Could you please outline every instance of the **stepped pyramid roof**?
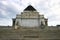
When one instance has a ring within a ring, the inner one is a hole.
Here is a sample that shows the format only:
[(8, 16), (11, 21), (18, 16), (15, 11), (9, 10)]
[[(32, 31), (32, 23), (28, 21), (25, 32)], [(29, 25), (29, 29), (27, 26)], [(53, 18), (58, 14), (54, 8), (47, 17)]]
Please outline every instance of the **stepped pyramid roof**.
[(25, 11), (36, 11), (36, 9), (32, 6), (30, 5), (23, 10)]

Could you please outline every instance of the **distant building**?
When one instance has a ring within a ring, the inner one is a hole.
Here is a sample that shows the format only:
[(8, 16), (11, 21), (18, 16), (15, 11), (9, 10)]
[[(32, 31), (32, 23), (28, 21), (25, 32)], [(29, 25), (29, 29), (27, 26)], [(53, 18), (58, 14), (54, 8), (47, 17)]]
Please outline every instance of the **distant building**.
[(47, 21), (49, 20), (45, 18), (44, 19), (44, 15), (40, 15), (38, 11), (37, 13), (37, 10), (32, 6), (30, 5), (26, 8), (25, 8), (23, 12), (20, 13), (22, 14), (17, 14), (15, 19), (13, 19), (13, 25), (15, 28), (22, 27), (41, 27), (43, 24), (43, 26), (47, 26), (48, 25)]

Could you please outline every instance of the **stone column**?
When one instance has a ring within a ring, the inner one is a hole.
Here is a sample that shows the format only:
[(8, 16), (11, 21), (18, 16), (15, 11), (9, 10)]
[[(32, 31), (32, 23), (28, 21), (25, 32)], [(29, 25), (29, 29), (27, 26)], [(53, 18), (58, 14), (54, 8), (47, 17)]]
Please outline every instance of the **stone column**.
[(15, 24), (15, 29), (18, 29), (19, 28), (19, 24), (18, 20)]

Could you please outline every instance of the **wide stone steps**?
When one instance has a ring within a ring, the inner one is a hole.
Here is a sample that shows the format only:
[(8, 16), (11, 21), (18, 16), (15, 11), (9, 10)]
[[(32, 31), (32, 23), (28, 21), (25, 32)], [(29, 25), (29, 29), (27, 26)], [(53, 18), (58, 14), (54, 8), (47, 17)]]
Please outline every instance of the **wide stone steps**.
[(46, 31), (47, 30), (41, 31), (40, 29), (36, 30), (38, 29), (31, 30), (33, 29), (16, 29), (18, 30), (10, 29), (0, 29), (0, 40), (60, 40), (60, 31), (57, 30), (53, 31), (48, 30)]

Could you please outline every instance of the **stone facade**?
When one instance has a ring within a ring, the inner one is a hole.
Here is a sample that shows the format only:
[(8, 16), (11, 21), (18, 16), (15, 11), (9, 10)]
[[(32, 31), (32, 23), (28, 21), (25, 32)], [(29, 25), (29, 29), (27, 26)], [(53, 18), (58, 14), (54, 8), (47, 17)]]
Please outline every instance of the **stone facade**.
[(35, 11), (37, 10), (35, 9), (30, 5), (25, 9), (24, 10), (24, 11), (20, 13), (22, 14), (17, 14), (15, 19), (13, 19), (13, 26), (15, 26), (15, 28), (22, 27), (41, 27), (43, 24), (43, 26), (47, 26), (48, 24), (47, 23), (47, 19), (45, 17), (44, 19), (44, 15), (40, 15), (39, 12)]
[[(38, 12), (33, 8), (30, 6), (26, 8), (26, 10), (25, 8), (23, 12), (20, 13), (22, 14), (17, 14), (15, 19), (14, 17), (13, 20), (13, 26), (0, 26), (0, 40), (60, 40), (60, 25), (54, 26), (48, 26), (47, 21), (49, 19), (44, 18), (44, 15), (39, 14), (39, 12)], [(21, 29), (15, 30), (16, 29), (19, 28)], [(13, 29), (14, 27), (15, 29)], [(13, 28), (12, 29), (12, 27), (13, 27)], [(43, 30), (43, 28), (44, 28), (44, 29)]]

